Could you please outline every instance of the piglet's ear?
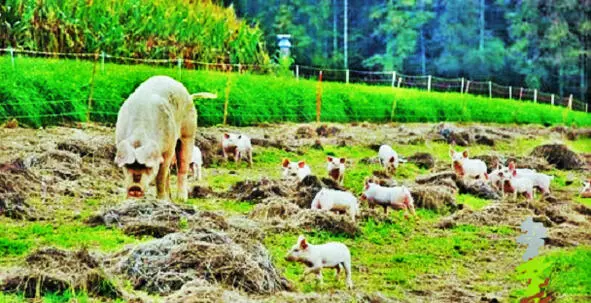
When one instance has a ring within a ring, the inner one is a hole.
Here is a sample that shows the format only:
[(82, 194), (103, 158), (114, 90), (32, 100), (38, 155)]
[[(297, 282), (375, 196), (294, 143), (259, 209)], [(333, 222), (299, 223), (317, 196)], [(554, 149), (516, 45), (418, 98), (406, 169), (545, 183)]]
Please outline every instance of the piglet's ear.
[(517, 174), (516, 170), (513, 170), (512, 173), (513, 176), (515, 177)]
[(327, 160), (328, 162), (332, 162), (333, 160), (333, 158), (329, 156), (328, 155)]
[(306, 164), (305, 161), (301, 161), (299, 162), (298, 163), (298, 167), (300, 168), (304, 168)]
[(468, 158), (468, 150), (465, 150), (462, 154), (464, 158)]
[(389, 161), (390, 163), (394, 163), (395, 161), (395, 157), (391, 156), (393, 157), (390, 157)]
[(308, 247), (308, 244), (306, 240), (303, 236), (300, 236), (299, 243), (300, 248), (304, 250)]
[(117, 146), (117, 152), (116, 156), (114, 160), (116, 164), (118, 167), (122, 167), (127, 164), (131, 164), (136, 161), (135, 160), (135, 153), (133, 148), (127, 140), (122, 140)]
[(343, 164), (346, 162), (346, 158), (340, 158), (340, 163)]
[(512, 160), (509, 164), (508, 168), (510, 169), (508, 170), (515, 170), (515, 164)]
[(282, 166), (286, 168), (288, 167), (290, 162), (289, 159), (285, 158), (284, 160), (283, 158), (282, 165)]
[(224, 133), (223, 135), (225, 139), (227, 139), (231, 136), (227, 133)]

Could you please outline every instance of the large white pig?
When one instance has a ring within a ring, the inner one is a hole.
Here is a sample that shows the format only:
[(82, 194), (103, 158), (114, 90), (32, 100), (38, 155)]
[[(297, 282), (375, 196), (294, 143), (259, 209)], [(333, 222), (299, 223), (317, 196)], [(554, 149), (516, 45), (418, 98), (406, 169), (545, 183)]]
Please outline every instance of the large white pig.
[(123, 169), (127, 191), (127, 196), (137, 198), (144, 196), (152, 180), (156, 177), (157, 199), (170, 199), (169, 177), (172, 158), (175, 153), (178, 161), (178, 172), (177, 195), (180, 200), (186, 200), (188, 196), (187, 179), (187, 174), (192, 157), (193, 145), (196, 129), (196, 112), (192, 99), (197, 98), (216, 98), (217, 96), (207, 93), (189, 94), (186, 88), (179, 82), (167, 76), (154, 76), (144, 82), (128, 97), (119, 110), (116, 126), (116, 143), (117, 151), (114, 163)]

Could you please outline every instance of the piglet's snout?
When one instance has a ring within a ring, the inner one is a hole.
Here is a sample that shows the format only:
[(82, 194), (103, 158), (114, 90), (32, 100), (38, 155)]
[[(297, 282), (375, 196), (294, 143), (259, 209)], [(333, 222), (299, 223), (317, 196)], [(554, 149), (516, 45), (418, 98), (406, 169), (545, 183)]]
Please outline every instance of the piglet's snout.
[(128, 198), (140, 198), (144, 196), (144, 191), (138, 186), (133, 186), (128, 189)]

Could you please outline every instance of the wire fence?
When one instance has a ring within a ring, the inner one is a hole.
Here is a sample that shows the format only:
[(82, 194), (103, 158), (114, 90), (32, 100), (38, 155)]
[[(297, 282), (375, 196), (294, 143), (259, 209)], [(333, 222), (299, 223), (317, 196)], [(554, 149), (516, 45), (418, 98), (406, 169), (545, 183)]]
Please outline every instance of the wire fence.
[[(567, 107), (572, 110), (588, 112), (588, 104), (579, 100), (574, 99), (572, 95), (561, 97), (551, 93), (541, 92), (535, 89), (499, 85), (490, 81), (474, 81), (463, 78), (445, 78), (428, 75), (408, 75), (391, 71), (380, 72), (342, 69), (328, 69), (294, 64), (292, 71), (296, 79), (304, 79), (352, 83), (399, 88), (408, 88), (438, 92), (452, 92), (484, 96), (491, 98), (501, 98)], [(104, 72), (106, 63), (129, 65), (143, 64), (167, 67), (177, 69), (180, 77), (182, 70), (189, 69), (206, 70), (239, 73), (247, 73), (265, 74), (277, 72), (280, 68), (275, 64), (265, 65), (216, 63), (204, 62), (180, 58), (156, 59), (148, 59), (114, 56), (102, 52), (96, 53), (58, 53), (23, 50), (8, 48), (0, 51), (9, 55), (13, 70), (16, 62), (20, 56), (32, 57), (59, 58), (93, 61), (99, 70)], [(96, 121), (113, 121), (118, 114), (111, 109), (107, 110), (91, 106), (92, 101), (112, 102), (112, 104), (121, 104), (124, 100), (120, 99), (104, 100), (92, 98), (92, 93), (87, 100), (57, 100), (43, 101), (44, 106), (60, 105), (61, 110), (57, 112), (45, 112), (37, 114), (36, 117), (61, 119), (80, 117)], [(306, 105), (294, 105), (293, 111), (285, 113), (267, 109), (266, 117), (276, 121), (291, 121), (300, 122), (319, 121), (321, 108), (314, 109), (313, 99)], [(220, 110), (216, 112), (205, 111), (199, 113), (199, 119), (218, 122), (222, 124), (231, 123), (237, 119), (228, 112), (228, 102), (227, 97), (211, 107)], [(357, 105), (353, 113), (347, 113), (359, 120), (376, 121), (372, 115), (375, 111), (375, 105), (368, 105), (367, 110)], [(0, 100), (3, 106), (35, 106), (40, 103), (33, 101), (15, 102), (9, 100)], [(3, 113), (0, 107), (0, 122), (12, 118), (19, 119), (28, 117), (28, 113)], [(322, 114), (322, 119), (329, 122), (343, 118), (333, 111), (329, 110)], [(448, 115), (444, 118), (463, 122), (462, 113)], [(249, 114), (242, 112), (239, 119), (256, 119), (258, 113)], [(413, 115), (412, 111), (404, 114), (397, 113), (399, 121), (406, 121), (404, 115)], [(322, 90), (319, 84), (319, 91), (316, 99), (321, 98)], [(426, 110), (417, 105), (417, 111)], [(395, 114), (393, 105), (391, 114)], [(282, 105), (283, 109), (290, 105)]]

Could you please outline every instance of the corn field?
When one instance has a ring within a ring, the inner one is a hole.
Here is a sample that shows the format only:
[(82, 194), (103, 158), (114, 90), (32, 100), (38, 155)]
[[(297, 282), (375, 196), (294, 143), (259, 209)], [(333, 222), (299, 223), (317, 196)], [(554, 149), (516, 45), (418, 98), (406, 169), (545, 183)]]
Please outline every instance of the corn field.
[(256, 26), (252, 26), (237, 18), (232, 8), (224, 8), (209, 1), (187, 0), (162, 0), (146, 1), (124, 0), (5, 0), (0, 6), (0, 47), (13, 47), (46, 52), (71, 52), (89, 53), (103, 51), (114, 55), (138, 58), (182, 58), (215, 63), (233, 63), (266, 64), (270, 61), (263, 42), (263, 32)]

